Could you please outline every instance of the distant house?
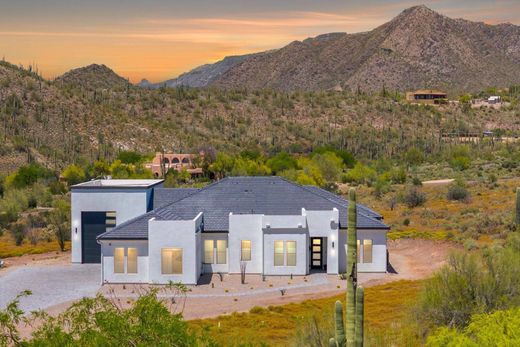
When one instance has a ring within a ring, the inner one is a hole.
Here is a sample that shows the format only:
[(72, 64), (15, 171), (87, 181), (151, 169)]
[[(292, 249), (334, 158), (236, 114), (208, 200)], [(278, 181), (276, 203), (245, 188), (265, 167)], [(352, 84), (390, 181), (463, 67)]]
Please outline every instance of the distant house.
[(489, 105), (490, 104), (497, 104), (501, 102), (501, 97), (499, 96), (490, 96), (487, 101)]
[(432, 104), (439, 104), (444, 103), (447, 98), (447, 93), (441, 91), (435, 90), (419, 90), (415, 91), (406, 93), (406, 100), (411, 103)]
[[(346, 258), (345, 254), (348, 200), (317, 187), (300, 185), (278, 177), (229, 177), (202, 188), (161, 188), (163, 180), (102, 180), (86, 182), (72, 187), (72, 263), (101, 263), (102, 283), (167, 283), (171, 281), (195, 285), (203, 273), (239, 273), (245, 263), (247, 273), (267, 275), (306, 275), (313, 271), (334, 274), (346, 272)], [(357, 267), (359, 272), (387, 272), (387, 234), (389, 227), (382, 221), (382, 215), (358, 203), (357, 214), (358, 260)]]
[[(150, 169), (156, 178), (162, 177), (170, 169), (179, 171), (185, 169), (193, 176), (198, 176), (203, 173), (202, 168), (196, 166), (194, 162), (195, 156), (194, 154), (165, 153), (157, 152), (154, 158), (151, 163), (144, 164), (146, 168)], [(203, 157), (203, 152), (199, 154)]]

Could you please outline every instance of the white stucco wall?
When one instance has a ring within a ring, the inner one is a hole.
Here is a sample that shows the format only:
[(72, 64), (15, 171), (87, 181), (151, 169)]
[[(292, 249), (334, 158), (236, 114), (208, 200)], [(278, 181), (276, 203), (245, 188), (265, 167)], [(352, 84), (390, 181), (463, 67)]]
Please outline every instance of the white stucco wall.
[[(197, 241), (201, 239), (195, 234), (200, 233), (200, 223), (203, 221), (201, 212), (194, 220), (174, 220), (162, 221), (153, 219), (149, 221), (149, 237), (148, 241), (149, 251), (149, 283), (165, 284), (170, 281), (177, 282), (181, 282), (185, 284), (196, 284), (198, 280), (201, 266), (200, 255), (197, 251)], [(183, 251), (182, 274), (163, 275), (161, 272), (161, 248), (181, 248)]]
[[(102, 241), (101, 245), (102, 259), (102, 283), (148, 283), (148, 272), (149, 268), (148, 257), (148, 241), (144, 240), (122, 240), (118, 241)], [(114, 249), (120, 247), (125, 248), (125, 273), (114, 273)], [(137, 273), (127, 273), (127, 247), (137, 248), (137, 257), (138, 261), (137, 268)]]
[(248, 261), (246, 269), (247, 273), (262, 273), (263, 269), (263, 248), (264, 250), (262, 224), (263, 215), (256, 214), (243, 214), (237, 215), (231, 214), (229, 217), (229, 233), (228, 237), (229, 241), (228, 245), (229, 249), (229, 273), (240, 273), (240, 266), (241, 244), (241, 240), (251, 240), (251, 261)]
[[(308, 255), (309, 251), (308, 238), (308, 234), (306, 230), (302, 229), (296, 229), (290, 232), (280, 232), (264, 230), (264, 274), (269, 275), (288, 275), (292, 274), (297, 275), (306, 275), (308, 272)], [(296, 266), (274, 266), (274, 242), (278, 240), (283, 241), (296, 241)]]
[(324, 249), (324, 254), (326, 257), (327, 273), (332, 274), (339, 274), (339, 261), (342, 257), (338, 258), (339, 253), (338, 250), (344, 250), (344, 240), (338, 236), (339, 224), (339, 214), (338, 210), (334, 208), (334, 209), (327, 211), (312, 211), (303, 209), (302, 212), (306, 217), (307, 221), (307, 225), (309, 233), (309, 237), (325, 237), (326, 245)]
[(361, 244), (360, 248), (363, 253), (363, 249), (362, 245), (364, 239), (371, 239), (373, 243), (372, 258), (372, 263), (358, 263), (357, 266), (358, 272), (387, 272), (387, 261), (386, 230), (357, 230), (357, 236)]
[(73, 263), (81, 263), (82, 259), (82, 250), (81, 243), (82, 239), (81, 220), (81, 212), (95, 212), (116, 211), (116, 225), (147, 212), (147, 207), (150, 189), (79, 189), (77, 190), (72, 190), (71, 197), (71, 257)]

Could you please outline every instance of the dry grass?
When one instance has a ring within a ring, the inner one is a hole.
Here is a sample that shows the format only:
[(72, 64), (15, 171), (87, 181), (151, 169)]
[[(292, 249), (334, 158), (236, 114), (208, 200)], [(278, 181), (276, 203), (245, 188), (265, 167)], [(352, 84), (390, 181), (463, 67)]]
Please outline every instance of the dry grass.
[[(57, 241), (53, 240), (49, 242), (44, 240), (39, 241), (34, 245), (27, 240), (24, 240), (23, 244), (19, 246), (16, 245), (14, 239), (8, 232), (4, 232), (4, 234), (0, 238), (0, 258), (15, 257), (21, 256), (25, 254), (38, 254), (50, 252), (60, 251), (59, 245)], [(66, 242), (65, 247), (66, 249), (70, 249), (70, 242)]]
[[(391, 198), (405, 191), (405, 186), (394, 186), (392, 191), (380, 200), (376, 199), (371, 193), (371, 188), (359, 187), (360, 202), (371, 207), (383, 215), (386, 223), (391, 226), (391, 230), (388, 234), (389, 239), (406, 238), (418, 238), (438, 240), (463, 240), (467, 238), (473, 238), (481, 244), (490, 244), (495, 240), (504, 238), (513, 219), (515, 192), (516, 187), (520, 186), (520, 178), (514, 178), (499, 181), (497, 185), (481, 182), (472, 182), (468, 184), (471, 199), (467, 202), (449, 201), (446, 197), (449, 185), (443, 184), (425, 185), (419, 188), (427, 197), (426, 203), (422, 206), (411, 209), (400, 203), (392, 210), (389, 202)], [(407, 226), (405, 220), (409, 220), (409, 224)]]
[[(207, 330), (210, 336), (223, 345), (227, 346), (248, 345), (286, 346), (291, 344), (299, 327), (312, 317), (333, 317), (332, 313), (334, 302), (338, 300), (344, 301), (344, 295), (289, 304), (281, 306), (270, 306), (266, 308), (255, 307), (248, 313), (235, 313), (215, 318), (189, 321), (190, 327), (196, 331)], [(422, 286), (422, 281), (399, 281), (365, 289), (365, 327), (368, 334), (379, 340), (379, 335), (384, 335), (385, 341), (391, 340), (399, 341), (401, 328), (400, 323), (407, 317), (409, 303), (414, 300)]]

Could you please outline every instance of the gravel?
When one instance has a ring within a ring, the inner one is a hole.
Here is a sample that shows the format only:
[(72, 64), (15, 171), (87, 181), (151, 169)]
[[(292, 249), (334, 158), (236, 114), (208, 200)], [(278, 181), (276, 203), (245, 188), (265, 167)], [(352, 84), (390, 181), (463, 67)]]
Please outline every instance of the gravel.
[(95, 295), (100, 287), (100, 278), (101, 270), (99, 264), (70, 264), (72, 265), (49, 266), (36, 266), (20, 267), (0, 276), (0, 309), (5, 308), (8, 303), (18, 294), (24, 290), (31, 290), (33, 294), (20, 300), (20, 307), (26, 312), (42, 309), (69, 301), (80, 299), (84, 297), (91, 297)]

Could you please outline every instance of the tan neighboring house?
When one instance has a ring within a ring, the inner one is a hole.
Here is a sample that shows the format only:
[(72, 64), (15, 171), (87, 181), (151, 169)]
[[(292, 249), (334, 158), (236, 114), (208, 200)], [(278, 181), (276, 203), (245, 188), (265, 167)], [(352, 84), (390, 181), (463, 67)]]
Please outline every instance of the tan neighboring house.
[(445, 102), (447, 98), (447, 93), (441, 91), (435, 90), (419, 90), (415, 91), (406, 93), (406, 100), (411, 103), (432, 104), (440, 104)]
[[(173, 169), (179, 171), (184, 168), (189, 173), (193, 176), (199, 176), (203, 174), (202, 168), (198, 167), (194, 164), (195, 154), (166, 153), (156, 152), (155, 156), (151, 163), (145, 164), (145, 167), (151, 170), (155, 177), (162, 177), (169, 169)], [(200, 156), (203, 156), (203, 153), (200, 153)]]

